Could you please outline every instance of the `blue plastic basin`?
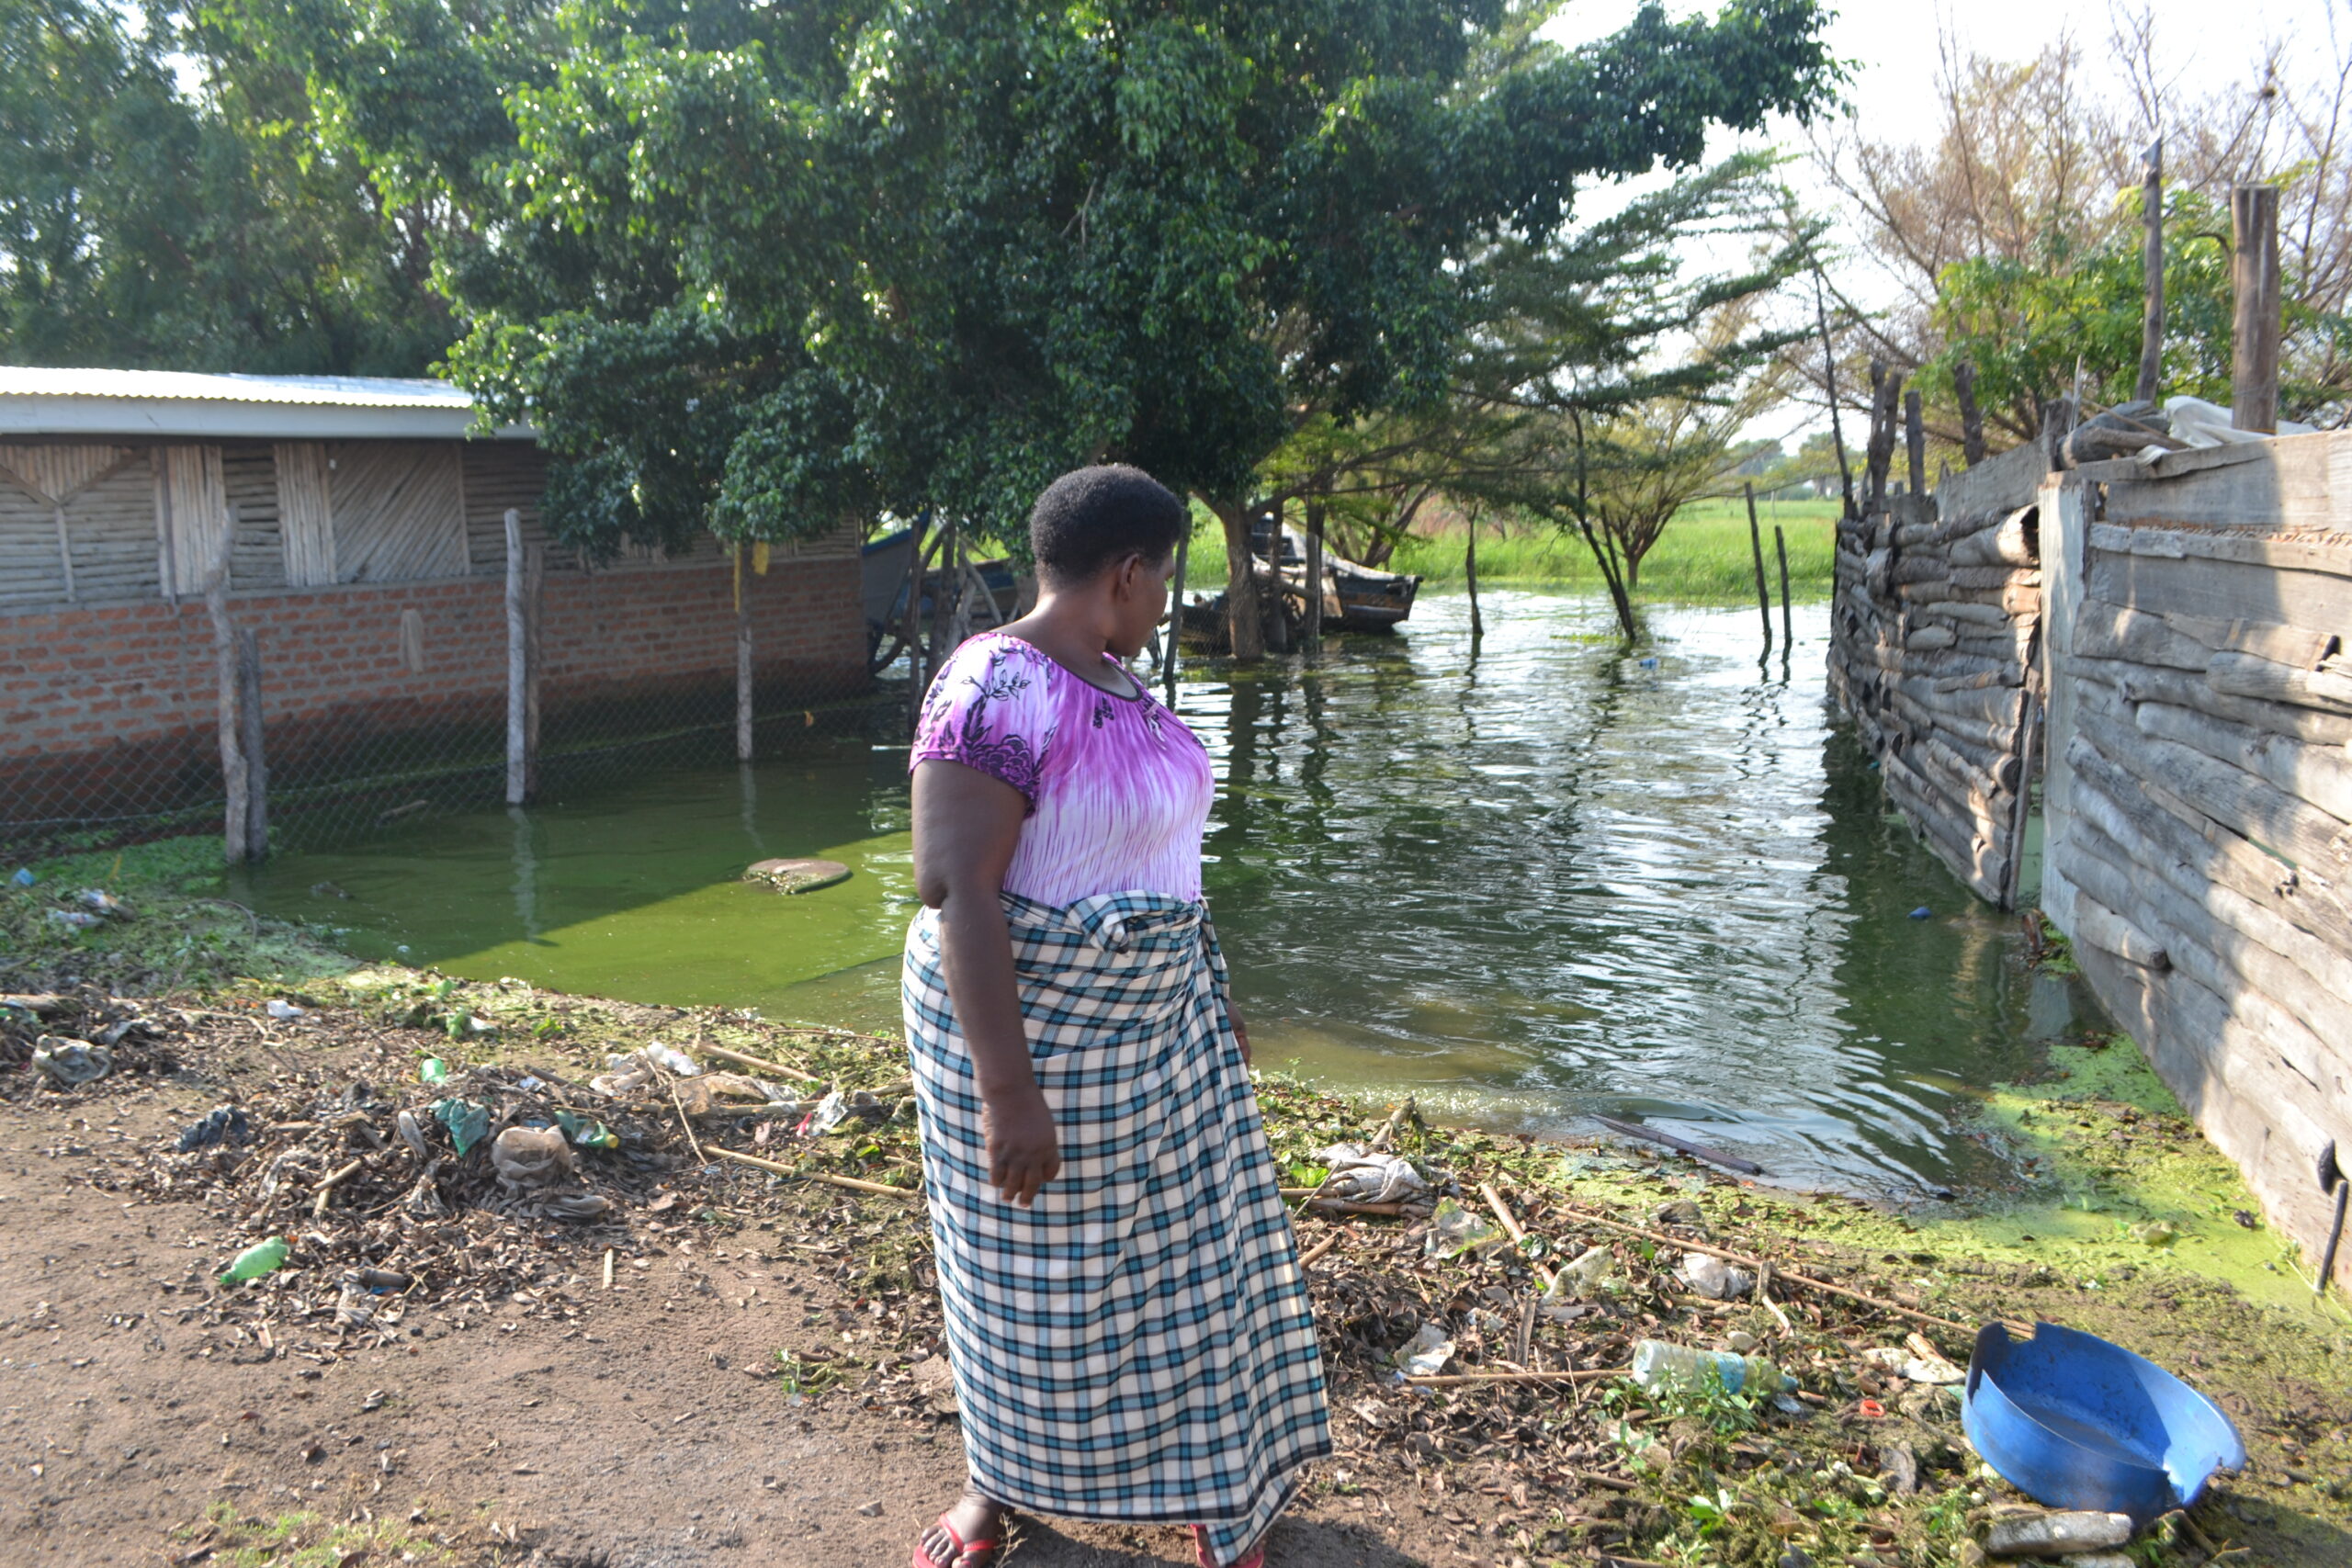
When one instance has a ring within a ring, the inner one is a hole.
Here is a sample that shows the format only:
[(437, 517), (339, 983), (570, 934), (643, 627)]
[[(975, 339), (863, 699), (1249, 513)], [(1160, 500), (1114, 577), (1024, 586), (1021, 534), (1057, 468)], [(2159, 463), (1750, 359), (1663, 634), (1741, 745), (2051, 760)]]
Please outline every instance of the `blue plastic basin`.
[(2016, 1340), (1997, 1323), (1982, 1329), (1972, 1355), (1962, 1399), (1963, 1429), (1979, 1454), (2012, 1484), (2047, 1506), (2127, 1514), (2142, 1529), (2164, 1513), (2193, 1504), (2215, 1472), (2243, 1468), (2246, 1452), (2233, 1424), (2213, 1402), (2154, 1363), (2095, 1336), (2042, 1323), (2029, 1340)]

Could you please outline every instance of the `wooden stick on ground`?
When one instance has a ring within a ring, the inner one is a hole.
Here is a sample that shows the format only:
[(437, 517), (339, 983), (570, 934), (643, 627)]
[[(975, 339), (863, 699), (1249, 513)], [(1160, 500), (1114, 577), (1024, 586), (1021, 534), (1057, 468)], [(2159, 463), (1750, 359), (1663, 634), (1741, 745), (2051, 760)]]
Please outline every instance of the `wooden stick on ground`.
[(603, 1288), (608, 1291), (614, 1289), (616, 1258), (615, 1249), (607, 1247), (605, 1252), (603, 1261)]
[(1329, 1253), (1337, 1246), (1341, 1234), (1336, 1229), (1299, 1258), (1299, 1266), (1302, 1271)]
[(818, 1172), (802, 1172), (784, 1164), (714, 1145), (707, 1152), (718, 1157), (763, 1168), (775, 1174), (832, 1186), (849, 1190), (909, 1199), (921, 1199), (921, 1190), (901, 1188), (882, 1183)]
[(324, 1178), (316, 1187), (312, 1211), (314, 1217), (323, 1215), (335, 1188), (363, 1168), (366, 1162), (363, 1158), (354, 1160)]
[[(1513, 1243), (1523, 1247), (1527, 1235), (1497, 1190), (1489, 1183), (1482, 1183), (1479, 1191)], [(1547, 1292), (1556, 1288), (1556, 1273), (1544, 1264), (1530, 1258), (1529, 1262), (1533, 1270), (1544, 1282)]]
[(676, 1091), (673, 1082), (665, 1077), (662, 1080), (672, 1100), (682, 1129), (685, 1134), (698, 1163), (707, 1163), (707, 1158), (693, 1130), (690, 1120), (684, 1111), (682, 1102)]
[(1510, 1383), (1555, 1382), (1577, 1382), (1620, 1377), (1629, 1374), (1629, 1368), (1554, 1371), (1474, 1372), (1458, 1374), (1403, 1377), (1403, 1382), (1418, 1386), (1461, 1386), (1489, 1383)]
[(808, 1085), (821, 1085), (824, 1080), (801, 1069), (706, 1043), (698, 1039), (690, 1045), (689, 1049), (741, 1065), (791, 1077)]
[(1770, 1298), (1770, 1292), (1773, 1271), (1770, 1260), (1763, 1259), (1758, 1271), (1755, 1291), (1757, 1298), (1774, 1316), (1784, 1334), (1793, 1332), (1792, 1324), (1783, 1310)]

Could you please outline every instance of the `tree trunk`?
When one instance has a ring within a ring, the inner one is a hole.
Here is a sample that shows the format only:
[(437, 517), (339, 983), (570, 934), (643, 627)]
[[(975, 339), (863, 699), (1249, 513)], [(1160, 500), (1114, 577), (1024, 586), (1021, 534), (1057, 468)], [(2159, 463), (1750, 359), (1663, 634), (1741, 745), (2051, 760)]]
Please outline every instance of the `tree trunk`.
[(2160, 136), (2143, 154), (2143, 334), (2141, 363), (2134, 395), (2141, 401), (2154, 401), (2159, 394), (2165, 317), (2163, 230), (2163, 141)]
[(1265, 656), (1263, 626), (1249, 539), (1249, 524), (1246, 502), (1239, 500), (1211, 500), (1208, 503), (1221, 523), (1225, 537), (1228, 577), (1226, 597), (1227, 629), (1231, 655), (1237, 661), (1254, 661)]

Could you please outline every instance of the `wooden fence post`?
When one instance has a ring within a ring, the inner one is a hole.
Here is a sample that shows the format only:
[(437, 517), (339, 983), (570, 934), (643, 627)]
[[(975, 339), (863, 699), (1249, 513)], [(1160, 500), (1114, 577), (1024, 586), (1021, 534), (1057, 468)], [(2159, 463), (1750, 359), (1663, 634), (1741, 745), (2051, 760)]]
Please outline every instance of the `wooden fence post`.
[(1905, 391), (1904, 401), (1907, 478), (1910, 493), (1916, 498), (1928, 494), (1925, 451), (1922, 395), (1916, 387)]
[[(1323, 601), (1322, 578), (1324, 564), (1323, 540), (1324, 509), (1322, 499), (1318, 496), (1308, 501), (1306, 512), (1307, 534), (1306, 556), (1306, 611), (1304, 631), (1306, 648), (1318, 654), (1321, 648), (1321, 626)], [(1477, 620), (1474, 582), (1472, 586), (1474, 636), (1477, 634)]]
[(1744, 482), (1743, 488), (1750, 530), (1754, 574), (1763, 627), (1763, 642), (1765, 653), (1768, 657), (1773, 642), (1770, 597), (1761, 551), (1759, 528), (1752, 482)]
[(752, 631), (742, 573), (742, 547), (739, 542), (734, 547), (734, 578), (736, 625), (736, 746), (739, 763), (752, 761), (754, 705)]
[(545, 560), (544, 546), (533, 542), (525, 548), (526, 669), (526, 787), (528, 797), (535, 799), (539, 790), (539, 769), (543, 665), (541, 654)]
[(240, 680), (236, 633), (226, 606), (231, 564), (238, 517), (232, 503), (217, 553), (205, 580), (205, 602), (213, 634), (216, 671), (219, 739), (224, 784), (224, 858), (229, 864), (242, 864), (249, 858), (250, 779), (239, 717)]
[(2233, 278), (2234, 294), (2233, 395), (2234, 428), (2267, 433), (2275, 432), (2278, 415), (2278, 380), (2282, 308), (2278, 228), (2278, 193), (2277, 186), (2244, 185), (2233, 187), (2231, 196), (2233, 249)]
[(1791, 603), (1790, 576), (1783, 529), (1776, 523), (1774, 531), (1781, 588), (1783, 655), (1785, 659), (1792, 649), (1793, 641)]
[(505, 610), (508, 637), (506, 803), (513, 807), (528, 803), (536, 783), (537, 762), (531, 700), (531, 618), (529, 570), (522, 537), (519, 511), (509, 508), (503, 517), (506, 555)]
[(2163, 140), (2160, 136), (2143, 153), (2143, 339), (2135, 397), (2140, 401), (2153, 401), (2158, 397), (2165, 319), (2163, 227)]
[(1894, 441), (1896, 412), (1901, 379), (1880, 359), (1870, 362), (1872, 389), (1871, 431), (1866, 454), (1865, 516), (1883, 511)]
[(1192, 526), (1189, 506), (1185, 526), (1177, 544), (1175, 570), (1171, 585), (1168, 638), (1163, 650), (1163, 682), (1172, 689), (1178, 671), (1178, 643), (1181, 637)]
[(1982, 412), (1975, 395), (1975, 372), (1973, 362), (1963, 359), (1954, 365), (1953, 375), (1956, 398), (1962, 424), (1962, 450), (1964, 466), (1972, 468), (1984, 460), (1987, 453)]
[(268, 854), (268, 777), (265, 753), (262, 673), (257, 633), (253, 627), (236, 627), (240, 737), (246, 772), (246, 856), (256, 862)]

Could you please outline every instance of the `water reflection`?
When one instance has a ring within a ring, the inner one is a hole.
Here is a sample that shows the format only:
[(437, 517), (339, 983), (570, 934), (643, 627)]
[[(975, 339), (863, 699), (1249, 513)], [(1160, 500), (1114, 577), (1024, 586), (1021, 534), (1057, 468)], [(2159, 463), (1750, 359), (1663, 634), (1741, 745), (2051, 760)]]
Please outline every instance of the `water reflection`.
[(1406, 637), (1350, 644), (1317, 669), (1186, 683), (1179, 705), (1216, 751), (1226, 784), (1209, 837), (1211, 897), (1262, 1056), (1340, 1085), (1414, 1089), (1443, 1113), (1510, 1128), (1564, 1132), (1590, 1111), (1638, 1117), (1754, 1157), (1784, 1179), (1883, 1191), (1977, 1179), (1983, 1157), (1947, 1127), (1956, 1088), (2018, 1066), (2024, 1053), (2023, 979), (2001, 918), (1977, 907), (1881, 812), (1867, 762), (1830, 729), (1820, 673), (1826, 611), (1799, 612), (1794, 655), (1761, 663), (1752, 612), (1656, 611), (1645, 657), (1628, 656), (1611, 638), (1605, 603), (1528, 592), (1487, 595), (1487, 634), (1474, 649), (1464, 600), (1427, 599)]

